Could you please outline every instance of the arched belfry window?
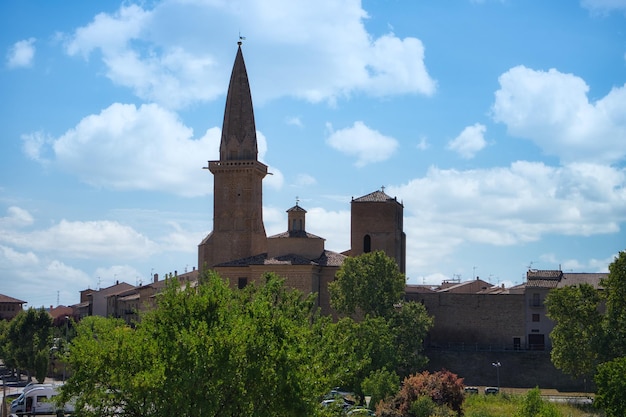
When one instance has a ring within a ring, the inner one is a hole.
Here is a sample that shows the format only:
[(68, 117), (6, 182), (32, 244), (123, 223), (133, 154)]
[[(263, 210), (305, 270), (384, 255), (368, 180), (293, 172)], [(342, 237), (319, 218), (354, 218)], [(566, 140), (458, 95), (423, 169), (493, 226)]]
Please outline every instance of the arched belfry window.
[(370, 235), (365, 235), (363, 241), (363, 251), (364, 253), (368, 253), (371, 252), (371, 239)]

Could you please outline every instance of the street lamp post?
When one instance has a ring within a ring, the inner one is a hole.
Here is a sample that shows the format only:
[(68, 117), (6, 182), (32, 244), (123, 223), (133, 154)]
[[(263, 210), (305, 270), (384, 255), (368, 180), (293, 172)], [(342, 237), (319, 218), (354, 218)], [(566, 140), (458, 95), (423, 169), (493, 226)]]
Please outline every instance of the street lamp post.
[(500, 366), (501, 368), (501, 364), (498, 360), (498, 362), (493, 362), (492, 365), (493, 366), (496, 368), (497, 378), (497, 384), (498, 392), (500, 389), (500, 385), (499, 370)]

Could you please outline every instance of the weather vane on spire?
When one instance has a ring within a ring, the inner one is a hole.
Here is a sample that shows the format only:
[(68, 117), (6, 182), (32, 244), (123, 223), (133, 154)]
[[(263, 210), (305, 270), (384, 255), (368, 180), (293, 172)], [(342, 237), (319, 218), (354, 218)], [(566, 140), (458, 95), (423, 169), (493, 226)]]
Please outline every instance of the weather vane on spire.
[(245, 37), (241, 36), (241, 32), (239, 32), (239, 41), (236, 43), (240, 46), (241, 46), (243, 42), (242, 41), (247, 39)]

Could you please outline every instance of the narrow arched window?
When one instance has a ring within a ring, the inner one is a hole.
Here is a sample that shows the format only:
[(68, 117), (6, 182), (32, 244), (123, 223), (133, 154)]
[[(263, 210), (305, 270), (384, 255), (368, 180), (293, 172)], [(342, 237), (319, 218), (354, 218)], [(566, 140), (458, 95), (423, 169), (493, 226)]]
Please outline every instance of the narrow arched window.
[(366, 235), (364, 236), (363, 245), (363, 251), (364, 253), (368, 253), (371, 252), (371, 239), (370, 235)]

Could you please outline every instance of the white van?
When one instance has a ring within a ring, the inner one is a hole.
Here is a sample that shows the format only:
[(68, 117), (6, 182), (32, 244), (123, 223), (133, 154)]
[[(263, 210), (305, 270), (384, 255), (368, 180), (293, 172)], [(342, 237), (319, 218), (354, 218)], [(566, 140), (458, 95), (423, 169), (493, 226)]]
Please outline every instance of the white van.
[[(44, 385), (46, 386), (35, 386), (22, 393), (20, 396), (11, 403), (11, 413), (43, 413), (54, 414), (57, 410), (57, 408), (54, 397), (58, 395), (57, 386)], [(66, 412), (73, 412), (74, 408), (72, 405), (68, 404), (64, 407)]]

